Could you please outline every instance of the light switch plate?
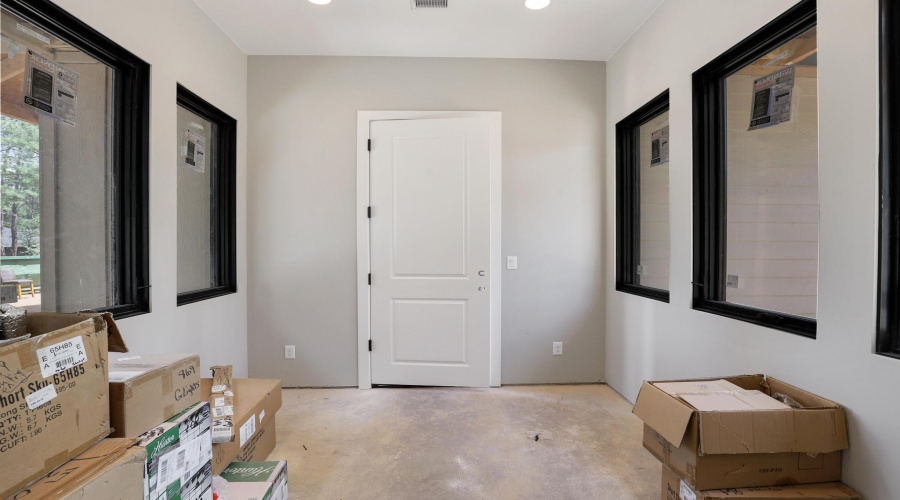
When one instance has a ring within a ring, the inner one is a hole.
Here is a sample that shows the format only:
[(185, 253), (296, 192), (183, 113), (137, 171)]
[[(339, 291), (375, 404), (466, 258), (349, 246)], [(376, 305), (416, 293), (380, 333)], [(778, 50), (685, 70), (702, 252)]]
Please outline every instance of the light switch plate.
[(517, 256), (508, 256), (507, 259), (507, 269), (510, 270), (515, 270), (518, 268), (517, 263)]

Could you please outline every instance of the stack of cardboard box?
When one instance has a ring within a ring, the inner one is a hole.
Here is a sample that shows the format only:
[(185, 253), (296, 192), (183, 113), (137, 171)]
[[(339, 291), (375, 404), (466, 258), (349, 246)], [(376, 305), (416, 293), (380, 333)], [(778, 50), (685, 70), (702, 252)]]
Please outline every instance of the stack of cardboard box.
[(210, 430), (209, 379), (205, 379), (205, 394), (201, 384), (199, 357), (185, 354), (149, 355), (129, 353), (110, 315), (87, 313), (71, 314), (29, 313), (15, 317), (13, 322), (0, 317), (0, 471), (0, 499), (83, 499), (100, 500), (130, 498), (185, 500), (212, 499), (212, 477), (235, 459), (264, 460), (275, 444), (274, 414), (281, 406), (280, 380), (237, 380), (242, 396), (236, 399), (235, 422), (242, 422), (233, 442), (222, 444), (214, 461)]
[(747, 375), (722, 379), (644, 382), (633, 411), (644, 422), (643, 446), (663, 464), (662, 500), (688, 500), (737, 496), (747, 499), (859, 499), (853, 491), (841, 484), (841, 451), (849, 447), (844, 410), (840, 405), (770, 377), (759, 375)]
[[(232, 461), (260, 461), (265, 459), (273, 449), (276, 441), (275, 414), (282, 406), (281, 381), (276, 379), (233, 379), (234, 407), (233, 423), (235, 427), (233, 441), (213, 444), (213, 473), (219, 475)], [(212, 378), (202, 378), (201, 383), (201, 398), (208, 401), (211, 396)]]

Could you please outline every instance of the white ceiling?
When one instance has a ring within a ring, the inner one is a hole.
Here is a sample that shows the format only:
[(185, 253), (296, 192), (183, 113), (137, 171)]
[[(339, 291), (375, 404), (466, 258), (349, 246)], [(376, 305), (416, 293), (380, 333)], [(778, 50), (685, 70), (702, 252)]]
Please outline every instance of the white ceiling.
[(589, 60), (607, 60), (663, 0), (552, 0), (549, 7), (536, 11), (525, 9), (523, 0), (449, 0), (449, 9), (411, 9), (410, 0), (334, 0), (328, 5), (315, 5), (306, 0), (194, 0), (247, 54), (255, 55), (402, 56), (516, 58)]

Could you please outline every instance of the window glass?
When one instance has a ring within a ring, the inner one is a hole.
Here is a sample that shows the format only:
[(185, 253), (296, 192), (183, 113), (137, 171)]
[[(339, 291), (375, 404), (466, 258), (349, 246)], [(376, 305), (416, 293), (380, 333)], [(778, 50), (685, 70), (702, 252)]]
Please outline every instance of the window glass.
[(669, 112), (668, 110), (639, 126), (639, 149), (638, 153), (639, 169), (639, 244), (635, 251), (635, 284), (663, 290), (669, 290), (669, 262), (670, 246), (669, 215)]
[(726, 78), (727, 123), (726, 172), (727, 193), (727, 246), (725, 298), (729, 302), (815, 319), (817, 310), (818, 233), (818, 158), (817, 61), (816, 28), (812, 28)]
[(177, 171), (178, 219), (177, 292), (182, 293), (215, 287), (220, 284), (215, 257), (218, 251), (217, 223), (215, 217), (215, 177), (219, 172), (219, 160), (216, 148), (218, 141), (216, 124), (179, 105), (177, 111), (177, 122), (178, 166)]
[(69, 312), (115, 306), (122, 302), (118, 283), (117, 240), (115, 236), (117, 196), (114, 157), (113, 127), (115, 70), (72, 46), (55, 34), (46, 31), (4, 8), (0, 14), (2, 38), (2, 101), (0, 123), (1, 160), (0, 165), (0, 203), (2, 210), (2, 249), (0, 257), (4, 301), (32, 310)]

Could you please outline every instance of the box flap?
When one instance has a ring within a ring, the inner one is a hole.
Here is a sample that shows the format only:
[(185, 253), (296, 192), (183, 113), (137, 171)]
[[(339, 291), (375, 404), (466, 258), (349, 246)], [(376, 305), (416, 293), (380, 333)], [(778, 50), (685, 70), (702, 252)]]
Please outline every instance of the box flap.
[(708, 411), (700, 412), (700, 455), (723, 454), (772, 453), (794, 452), (811, 453), (824, 453), (846, 449), (848, 445), (843, 413), (840, 409), (802, 409), (796, 410)]
[(653, 383), (656, 387), (671, 395), (705, 393), (720, 392), (739, 391), (744, 390), (743, 388), (723, 379), (717, 380), (696, 380), (669, 382), (659, 382)]
[(101, 313), (101, 315), (107, 323), (108, 343), (108, 352), (127, 353), (128, 349), (115, 322), (114, 322), (112, 313)]
[(122, 439), (108, 438), (100, 441), (90, 448), (42, 478), (17, 495), (16, 499), (28, 499), (59, 498), (85, 484), (108, 468), (108, 466), (125, 456), (136, 441), (132, 439)]
[(680, 397), (696, 409), (702, 412), (713, 411), (742, 411), (765, 410), (790, 410), (788, 406), (759, 391), (752, 391), (742, 390), (738, 392), (719, 392), (695, 394), (681, 394)]
[(633, 409), (633, 413), (658, 433), (675, 447), (680, 447), (691, 416), (694, 410), (656, 387), (645, 380)]

